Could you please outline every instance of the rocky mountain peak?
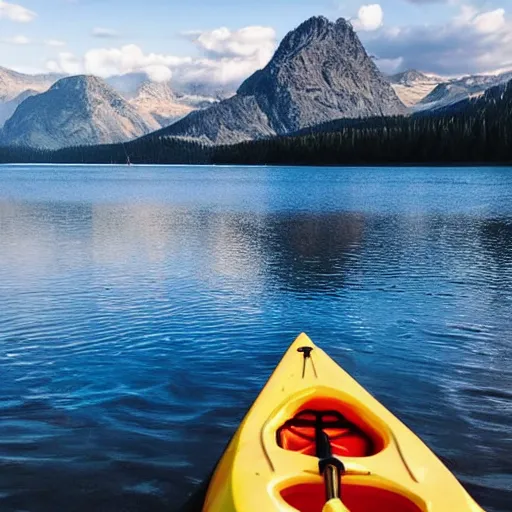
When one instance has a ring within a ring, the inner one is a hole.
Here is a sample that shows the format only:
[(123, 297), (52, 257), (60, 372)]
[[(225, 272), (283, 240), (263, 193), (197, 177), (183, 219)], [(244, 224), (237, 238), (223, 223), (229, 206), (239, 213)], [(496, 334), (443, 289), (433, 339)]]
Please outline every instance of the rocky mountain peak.
[(288, 33), (283, 39), (270, 62), (261, 72), (257, 72), (246, 80), (237, 91), (238, 94), (254, 94), (254, 88), (258, 83), (261, 74), (266, 71), (273, 75), (277, 74), (281, 68), (286, 67), (292, 61), (299, 58), (305, 53), (321, 55), (325, 56), (325, 49), (331, 48), (335, 51), (348, 46), (355, 46), (360, 53), (365, 51), (350, 23), (343, 18), (339, 18), (336, 22), (332, 22), (323, 16), (316, 16), (310, 18)]
[(417, 104), (433, 90), (438, 84), (442, 83), (444, 79), (438, 76), (432, 75), (428, 75), (415, 69), (410, 69), (387, 77), (388, 80), (398, 96), (405, 105), (409, 107), (413, 107)]
[(21, 145), (52, 149), (73, 145), (100, 144), (125, 141), (143, 135), (153, 129), (126, 100), (101, 79), (93, 76), (81, 75), (61, 79), (46, 92), (26, 98), (18, 107), (12, 116), (5, 124), (2, 136), (2, 143), (10, 145)]
[(394, 84), (408, 85), (412, 85), (416, 82), (421, 81), (428, 81), (429, 77), (423, 73), (415, 69), (409, 69), (409, 70), (389, 76), (389, 81)]
[(393, 115), (403, 113), (406, 109), (367, 53), (350, 23), (342, 18), (334, 22), (321, 16), (308, 19), (285, 36), (269, 63), (246, 80), (239, 88), (236, 95), (202, 112), (196, 112), (177, 122), (163, 134), (202, 138), (205, 142), (230, 143), (275, 134), (282, 134), (296, 131), (306, 127), (339, 118)]
[(286, 56), (296, 51), (300, 50), (309, 44), (322, 41), (329, 37), (346, 35), (347, 31), (352, 37), (358, 39), (350, 22), (343, 18), (339, 18), (336, 22), (332, 22), (324, 16), (314, 16), (305, 21), (296, 28), (288, 33), (280, 44), (278, 49), (274, 58), (277, 59), (282, 55)]
[(173, 91), (169, 82), (156, 82), (147, 80), (140, 85), (135, 96), (129, 100), (130, 104), (136, 108), (146, 121), (156, 129), (167, 126), (179, 119), (190, 113), (194, 109), (189, 104), (181, 103)]
[(139, 99), (154, 100), (159, 100), (176, 101), (176, 96), (172, 90), (169, 82), (156, 82), (147, 80), (141, 85), (138, 90), (137, 96)]
[(78, 91), (84, 94), (107, 93), (117, 94), (108, 84), (98, 77), (91, 75), (77, 75), (75, 76), (65, 77), (55, 83), (49, 90), (52, 91)]
[(287, 34), (280, 44), (274, 56), (274, 61), (287, 58), (293, 53), (303, 48), (314, 41), (323, 39), (332, 27), (331, 22), (326, 18), (322, 16), (310, 18), (298, 26), (298, 27)]

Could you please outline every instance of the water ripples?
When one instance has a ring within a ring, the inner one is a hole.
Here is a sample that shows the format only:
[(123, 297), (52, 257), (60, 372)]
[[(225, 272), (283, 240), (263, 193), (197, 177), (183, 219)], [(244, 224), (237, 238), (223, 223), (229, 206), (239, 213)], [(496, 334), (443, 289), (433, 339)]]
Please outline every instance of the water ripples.
[(0, 176), (0, 375), (0, 510), (5, 511), (53, 512), (59, 510), (145, 511), (174, 510), (209, 472), (289, 343), (304, 330), (435, 450), (489, 512), (505, 512), (512, 501), (511, 433), (512, 411), (512, 177), (498, 169), (449, 170), (221, 169), (139, 168), (135, 176), (122, 168), (6, 168)]

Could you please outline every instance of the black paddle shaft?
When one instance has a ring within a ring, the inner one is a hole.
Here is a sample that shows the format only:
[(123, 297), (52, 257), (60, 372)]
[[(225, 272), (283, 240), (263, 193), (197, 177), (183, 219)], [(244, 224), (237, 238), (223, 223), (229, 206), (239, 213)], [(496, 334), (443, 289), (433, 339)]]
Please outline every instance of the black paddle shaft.
[(341, 497), (341, 475), (345, 470), (343, 463), (332, 455), (332, 448), (328, 434), (323, 429), (323, 424), (321, 416), (317, 416), (315, 431), (316, 455), (319, 459), (319, 473), (323, 476), (325, 485), (326, 501)]

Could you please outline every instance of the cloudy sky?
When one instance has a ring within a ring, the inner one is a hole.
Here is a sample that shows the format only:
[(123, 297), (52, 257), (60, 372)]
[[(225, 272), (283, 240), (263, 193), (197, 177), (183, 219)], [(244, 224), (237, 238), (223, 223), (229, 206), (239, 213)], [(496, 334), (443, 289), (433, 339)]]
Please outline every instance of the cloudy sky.
[(287, 32), (312, 15), (323, 15), (333, 20), (341, 16), (351, 20), (367, 49), (384, 71), (391, 72), (414, 68), (428, 72), (451, 76), (472, 73), (480, 73), (512, 68), (512, 0), (382, 0), (377, 3), (352, 0), (63, 0), (0, 0), (0, 65), (25, 72), (55, 71), (68, 74), (89, 73), (105, 76), (143, 70), (156, 80), (195, 81), (226, 85), (237, 83), (268, 62), (277, 45)]

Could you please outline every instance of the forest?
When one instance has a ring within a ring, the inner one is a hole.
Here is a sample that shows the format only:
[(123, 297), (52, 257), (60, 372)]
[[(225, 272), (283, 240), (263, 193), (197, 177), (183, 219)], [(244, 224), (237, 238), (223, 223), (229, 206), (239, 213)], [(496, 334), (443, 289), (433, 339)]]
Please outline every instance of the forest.
[(55, 151), (35, 150), (17, 147), (0, 147), (0, 163), (32, 163), (123, 164), (129, 161), (135, 164), (171, 164), (322, 165), (465, 164), (507, 164), (512, 162), (512, 82), (505, 85), (492, 88), (479, 98), (464, 101), (434, 113), (429, 112), (406, 116), (357, 119), (342, 119), (309, 128), (294, 134), (222, 146), (211, 146), (189, 140), (151, 135), (127, 143), (97, 146), (72, 147)]

